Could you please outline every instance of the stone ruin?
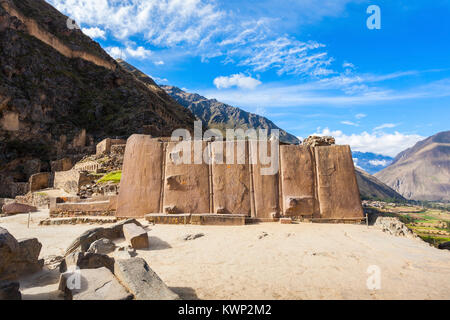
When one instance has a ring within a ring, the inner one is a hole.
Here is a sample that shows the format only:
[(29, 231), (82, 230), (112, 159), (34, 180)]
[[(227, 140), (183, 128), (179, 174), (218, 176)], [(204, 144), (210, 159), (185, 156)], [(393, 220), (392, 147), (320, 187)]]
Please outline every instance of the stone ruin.
[[(245, 142), (245, 164), (205, 164), (176, 164), (171, 161), (176, 143), (143, 135), (133, 135), (128, 140), (126, 147), (116, 215), (121, 218), (127, 217), (144, 218), (155, 223), (182, 223), (207, 224), (217, 220), (221, 224), (244, 224), (246, 220), (261, 221), (273, 221), (282, 217), (297, 219), (310, 219), (324, 222), (333, 221), (361, 221), (364, 217), (350, 146), (280, 145), (279, 149), (280, 171), (272, 175), (261, 175), (261, 169), (265, 166), (258, 161), (254, 164), (249, 163), (249, 149), (253, 145), (249, 141)], [(202, 141), (203, 148), (210, 146), (214, 156), (218, 151), (219, 144), (223, 144), (223, 157), (227, 148), (236, 148), (237, 142), (212, 142)], [(267, 143), (269, 152), (271, 144)]]

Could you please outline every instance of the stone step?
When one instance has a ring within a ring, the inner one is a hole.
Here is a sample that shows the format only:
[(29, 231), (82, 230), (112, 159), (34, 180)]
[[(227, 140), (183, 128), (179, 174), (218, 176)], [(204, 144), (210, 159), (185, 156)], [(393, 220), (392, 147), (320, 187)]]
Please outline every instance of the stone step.
[(40, 221), (39, 225), (43, 226), (56, 225), (65, 225), (69, 224), (73, 225), (78, 224), (110, 224), (115, 223), (119, 220), (115, 217), (108, 216), (106, 217), (84, 216), (80, 216), (76, 217), (68, 217), (52, 218), (48, 218), (44, 220)]
[(60, 203), (56, 204), (50, 208), (50, 217), (54, 218), (59, 217), (67, 217), (90, 216), (114, 216), (115, 212), (115, 204), (110, 201), (94, 201), (90, 202), (72, 202)]

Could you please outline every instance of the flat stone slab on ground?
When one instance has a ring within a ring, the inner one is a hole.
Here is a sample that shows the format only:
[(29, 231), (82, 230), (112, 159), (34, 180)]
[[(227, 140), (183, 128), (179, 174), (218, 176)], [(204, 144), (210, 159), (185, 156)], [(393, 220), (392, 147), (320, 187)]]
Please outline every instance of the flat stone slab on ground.
[(11, 215), (25, 213), (37, 212), (38, 210), (36, 207), (24, 204), (13, 202), (15, 203), (11, 203), (3, 205), (2, 210), (3, 214)]
[(130, 243), (133, 248), (138, 249), (147, 249), (149, 246), (148, 234), (143, 227), (130, 223), (123, 226), (123, 231), (125, 239)]
[(131, 300), (133, 297), (119, 282), (107, 268), (99, 268), (97, 269), (85, 269), (73, 272), (68, 272), (61, 274), (59, 290), (65, 292), (67, 300)]
[(136, 300), (178, 300), (179, 296), (170, 290), (154, 271), (150, 268), (144, 259), (140, 258), (132, 258), (125, 260), (117, 260), (114, 267), (114, 271), (116, 276), (119, 280), (134, 296)]

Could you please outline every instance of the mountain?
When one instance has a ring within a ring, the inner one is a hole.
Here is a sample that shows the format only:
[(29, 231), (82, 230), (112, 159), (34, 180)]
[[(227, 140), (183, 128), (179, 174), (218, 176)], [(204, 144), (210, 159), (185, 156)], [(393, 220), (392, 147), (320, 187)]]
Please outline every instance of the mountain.
[(382, 170), (392, 163), (394, 159), (391, 157), (372, 153), (366, 152), (368, 153), (353, 151), (353, 158), (356, 166), (373, 175), (374, 174)]
[(0, 197), (11, 197), (26, 192), (26, 182), (31, 174), (50, 170), (50, 161), (65, 157), (79, 158), (95, 147), (95, 143), (107, 136), (126, 137), (134, 133), (146, 133), (156, 135), (170, 135), (176, 128), (188, 128), (192, 130), (195, 118), (190, 111), (176, 103), (167, 93), (155, 84), (150, 85), (123, 68), (96, 43), (78, 29), (68, 28), (68, 18), (43, 0), (0, 0)]
[(219, 129), (224, 132), (227, 129), (267, 129), (269, 134), (275, 129), (280, 130), (280, 141), (285, 143), (294, 144), (299, 144), (301, 141), (296, 137), (281, 129), (268, 119), (258, 115), (244, 111), (236, 107), (231, 106), (213, 99), (208, 99), (198, 94), (186, 92), (176, 87), (170, 86), (161, 86), (168, 94), (180, 104), (188, 109), (209, 128)]
[(363, 199), (391, 200), (405, 200), (405, 198), (399, 194), (394, 190), (373, 176), (369, 174), (360, 168), (356, 168), (356, 174), (359, 188), (362, 200)]
[(414, 147), (406, 150), (398, 155), (390, 166), (375, 175), (375, 176), (401, 194), (406, 198), (416, 200), (441, 201), (450, 201), (450, 131), (445, 131), (437, 134), (422, 141), (417, 143)]

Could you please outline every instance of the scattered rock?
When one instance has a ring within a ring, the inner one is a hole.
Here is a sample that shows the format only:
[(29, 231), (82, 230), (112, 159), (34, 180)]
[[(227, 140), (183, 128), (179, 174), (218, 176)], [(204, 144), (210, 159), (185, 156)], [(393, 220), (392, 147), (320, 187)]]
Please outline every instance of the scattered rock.
[(412, 237), (417, 237), (411, 230), (407, 228), (408, 227), (397, 218), (389, 217), (378, 217), (375, 222), (374, 225), (375, 227), (379, 228), (384, 232), (388, 233), (395, 236)]
[(335, 145), (336, 142), (334, 137), (329, 136), (325, 136), (321, 137), (317, 136), (309, 136), (308, 138), (303, 141), (303, 145), (313, 147), (322, 146), (326, 146)]
[(42, 269), (45, 260), (38, 260), (40, 252), (42, 246), (36, 238), (16, 240), (6, 229), (0, 228), (0, 280), (13, 280), (23, 275), (34, 273)]
[(258, 239), (262, 239), (268, 236), (268, 233), (264, 232), (262, 232), (258, 237)]
[(108, 254), (115, 251), (116, 245), (110, 240), (106, 238), (102, 238), (102, 239), (97, 240), (92, 243), (87, 251), (87, 252), (91, 253), (104, 254)]
[(117, 260), (115, 264), (114, 271), (116, 276), (119, 280), (134, 296), (136, 300), (178, 300), (179, 296), (171, 291), (153, 270), (148, 265), (144, 259), (140, 258), (133, 258), (126, 260)]
[(59, 286), (59, 290), (64, 292), (66, 300), (130, 300), (134, 297), (129, 293), (125, 289), (108, 269), (103, 267), (104, 268), (79, 270), (72, 272), (68, 272), (61, 274)]
[(44, 258), (44, 264), (48, 269), (53, 270), (59, 268), (59, 267), (61, 263), (64, 259), (64, 257), (55, 255), (51, 255)]
[(37, 212), (38, 210), (36, 207), (28, 205), (15, 202), (3, 205), (2, 210), (3, 213), (9, 215), (19, 214), (26, 213)]
[(105, 267), (112, 272), (114, 271), (114, 259), (104, 254), (91, 253), (87, 252), (74, 252), (66, 257), (61, 263), (60, 268), (60, 272), (62, 273), (77, 267), (80, 269), (95, 269)]
[(0, 300), (22, 300), (22, 298), (21, 294), (19, 290), (20, 289), (20, 285), (18, 282), (0, 281)]
[(124, 237), (123, 226), (129, 224), (133, 224), (138, 226), (142, 226), (137, 220), (133, 219), (122, 221), (108, 228), (104, 228), (102, 227), (89, 230), (85, 232), (80, 236), (73, 241), (66, 251), (65, 256), (66, 256), (76, 251), (81, 252), (85, 252), (88, 250), (92, 243), (103, 238), (107, 239), (112, 240), (119, 238)]
[(441, 249), (446, 250), (450, 250), (450, 242), (445, 242), (447, 243), (443, 243), (439, 244), (438, 248)]
[(149, 247), (149, 244), (147, 232), (140, 226), (133, 224), (127, 224), (123, 226), (123, 231), (125, 239), (130, 243), (133, 248), (138, 249), (145, 249)]
[(117, 259), (129, 259), (135, 257), (137, 254), (135, 249), (130, 246), (126, 247), (122, 246), (122, 247), (117, 248), (115, 252), (114, 253), (114, 257)]
[(202, 233), (197, 233), (199, 234), (189, 234), (183, 237), (182, 240), (187, 241), (193, 240), (206, 236)]
[(290, 218), (280, 218), (280, 223), (283, 224), (292, 224), (292, 219)]

